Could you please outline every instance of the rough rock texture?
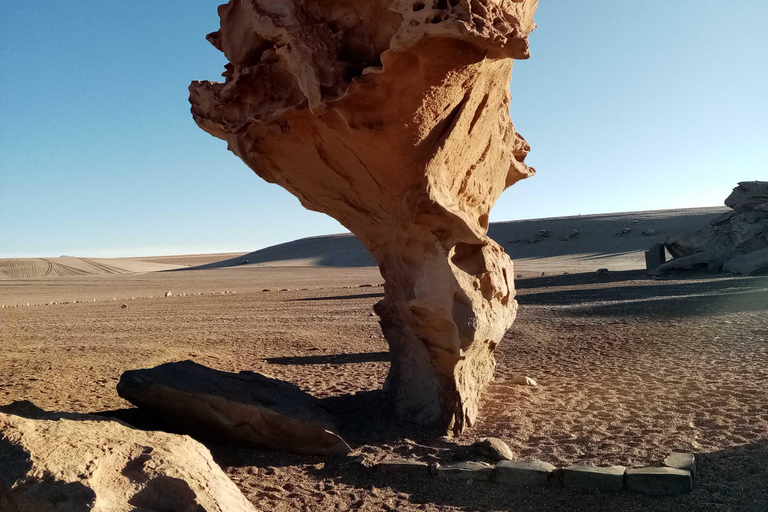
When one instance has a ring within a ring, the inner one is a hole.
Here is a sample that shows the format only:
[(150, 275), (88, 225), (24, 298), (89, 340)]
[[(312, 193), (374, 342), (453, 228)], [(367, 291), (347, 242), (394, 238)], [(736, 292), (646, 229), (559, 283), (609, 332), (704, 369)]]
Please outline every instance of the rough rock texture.
[(186, 436), (136, 430), (118, 421), (90, 415), (45, 412), (28, 402), (17, 402), (0, 408), (0, 509), (4, 512), (79, 512), (93, 510), (116, 512), (256, 512), (254, 508), (213, 460), (209, 451), (201, 444)]
[(710, 227), (681, 237), (667, 239), (665, 244), (674, 259), (658, 267), (653, 273), (660, 274), (673, 269), (684, 268), (707, 267), (710, 272), (723, 271), (745, 275), (749, 275), (768, 272), (768, 182), (755, 181), (740, 183), (726, 200), (725, 204), (733, 210), (712, 221)]
[(335, 418), (313, 397), (292, 384), (251, 372), (230, 373), (214, 370), (190, 361), (169, 363), (150, 369), (128, 371), (123, 374), (117, 388), (120, 396), (141, 408), (145, 408), (183, 431), (202, 438), (221, 440), (308, 455), (343, 455), (351, 452), (350, 448), (339, 435)]
[(190, 88), (193, 117), (201, 128), (220, 139), (261, 177), (292, 192), (305, 207), (332, 215), (355, 234), (374, 256), (385, 279), (385, 297), (375, 308), (392, 351), (392, 366), (386, 386), (396, 415), (409, 420), (459, 432), (475, 420), (480, 393), (494, 372), (493, 350), (517, 315), (512, 263), (502, 248), (487, 236), (489, 211), (504, 189), (534, 173), (524, 162), (530, 148), (509, 119), (512, 60), (529, 58), (527, 36), (535, 27), (533, 16), (538, 0), (285, 0), (233, 0), (219, 8), (222, 28), (207, 38), (228, 57), (224, 83), (194, 82)]

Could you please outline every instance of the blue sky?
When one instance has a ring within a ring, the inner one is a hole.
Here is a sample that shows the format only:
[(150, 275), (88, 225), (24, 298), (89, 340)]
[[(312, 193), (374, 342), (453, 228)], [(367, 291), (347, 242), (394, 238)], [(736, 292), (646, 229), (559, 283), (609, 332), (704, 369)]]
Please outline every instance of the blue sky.
[[(189, 113), (187, 86), (193, 79), (218, 79), (226, 61), (203, 37), (218, 27), (217, 0), (116, 1), (112, 0), (51, 0), (44, 2), (0, 2), (0, 257), (77, 255), (95, 257), (253, 250), (300, 237), (344, 231), (332, 218), (304, 210), (292, 195), (259, 179), (218, 141), (197, 128)], [(642, 2), (595, 0), (542, 0), (536, 17), (539, 28), (531, 37), (533, 59), (516, 63), (512, 83), (514, 124), (533, 147), (528, 161), (539, 173), (504, 193), (492, 213), (491, 221), (596, 213), (719, 205), (737, 181), (768, 178), (768, 2), (757, 0), (730, 2), (707, 0), (649, 0)]]

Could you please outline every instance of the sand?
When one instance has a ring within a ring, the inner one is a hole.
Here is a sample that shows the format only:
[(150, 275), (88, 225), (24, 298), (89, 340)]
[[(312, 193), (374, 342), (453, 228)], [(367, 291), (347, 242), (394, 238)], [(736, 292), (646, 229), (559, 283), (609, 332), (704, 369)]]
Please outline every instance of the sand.
[(0, 280), (17, 280), (38, 278), (104, 275), (142, 273), (178, 269), (183, 265), (162, 263), (124, 258), (117, 259), (68, 257), (63, 256), (56, 258), (30, 258), (0, 259)]
[[(114, 414), (147, 428), (163, 427), (116, 396), (115, 385), (123, 371), (186, 359), (227, 371), (253, 370), (293, 382), (321, 399), (345, 421), (341, 431), (354, 450), (353, 457), (341, 460), (297, 456), (209, 443), (216, 460), (258, 509), (278, 512), (297, 510), (605, 510), (767, 510), (768, 501), (768, 278), (686, 274), (654, 280), (638, 270), (611, 272), (609, 279), (599, 279), (594, 272), (603, 262), (567, 264), (568, 256), (552, 256), (569, 274), (551, 264), (543, 277), (538, 270), (518, 270), (519, 316), (497, 351), (498, 371), (483, 400), (479, 422), (460, 437), (437, 439), (415, 426), (390, 422), (384, 414), (381, 389), (388, 367), (387, 347), (370, 307), (382, 296), (381, 278), (376, 268), (293, 267), (245, 265), (210, 270), (68, 276), (4, 281), (0, 285), (0, 304), (83, 302), (0, 309), (0, 404), (26, 399), (45, 409)], [(406, 456), (426, 461), (448, 462), (454, 449), (486, 434), (503, 438), (520, 458), (535, 457), (560, 466), (584, 459), (600, 464), (656, 464), (672, 449), (697, 452), (701, 471), (693, 494), (672, 498), (653, 498), (627, 494), (613, 495), (549, 489), (511, 489), (495, 484), (417, 480), (377, 474), (369, 468), (383, 458)], [(513, 386), (511, 379), (524, 374), (540, 382), (537, 388)]]

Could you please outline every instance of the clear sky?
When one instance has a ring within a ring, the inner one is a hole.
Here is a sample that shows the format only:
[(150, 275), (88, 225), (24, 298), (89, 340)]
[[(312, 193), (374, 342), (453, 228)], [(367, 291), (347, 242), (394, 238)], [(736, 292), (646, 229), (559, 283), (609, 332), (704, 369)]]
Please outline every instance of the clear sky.
[[(187, 86), (193, 79), (218, 79), (226, 60), (203, 37), (218, 27), (217, 0), (49, 0), (44, 2), (12, 1), (0, 2), (0, 257), (45, 256), (118, 256), (252, 250), (301, 237), (345, 231), (334, 219), (304, 210), (296, 199), (278, 187), (264, 183), (225, 148), (225, 144), (197, 128), (189, 113)], [(641, 3), (618, 0), (541, 0), (537, 17), (539, 28), (531, 37), (533, 59), (516, 63), (512, 84), (512, 116), (518, 129), (533, 147), (528, 161), (539, 173), (504, 193), (492, 213), (491, 221), (596, 213), (719, 205), (738, 181), (768, 178), (768, 3), (764, 0), (647, 0)]]

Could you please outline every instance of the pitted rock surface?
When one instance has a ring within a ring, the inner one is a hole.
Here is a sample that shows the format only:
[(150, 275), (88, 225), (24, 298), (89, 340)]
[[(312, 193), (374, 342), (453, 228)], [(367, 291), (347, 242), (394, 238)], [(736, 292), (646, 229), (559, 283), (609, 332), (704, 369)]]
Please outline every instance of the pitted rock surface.
[(386, 386), (392, 409), (400, 418), (459, 432), (476, 420), (480, 394), (495, 372), (493, 352), (516, 315), (513, 265), (503, 248), (487, 236), (490, 210), (503, 190), (535, 172), (524, 163), (530, 147), (511, 123), (509, 82), (514, 59), (528, 59), (528, 35), (535, 27), (533, 16), (538, 0), (335, 0), (233, 0), (219, 8), (221, 28), (207, 38), (228, 58), (224, 83), (194, 82), (189, 89), (193, 118), (203, 130), (227, 142), (228, 148), (267, 181), (278, 184), (296, 196), (306, 208), (330, 214), (357, 236), (375, 258), (385, 280), (385, 298), (374, 307), (393, 355)]

